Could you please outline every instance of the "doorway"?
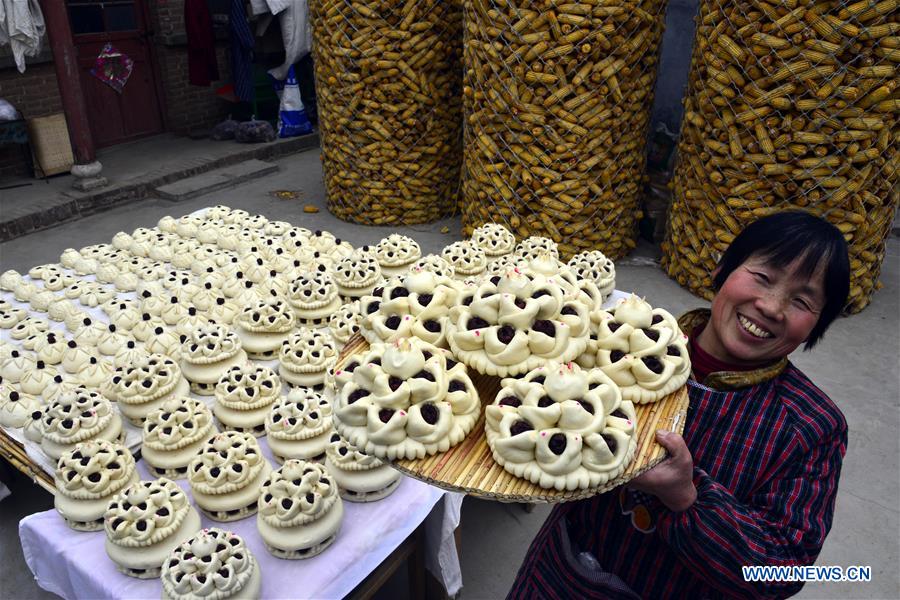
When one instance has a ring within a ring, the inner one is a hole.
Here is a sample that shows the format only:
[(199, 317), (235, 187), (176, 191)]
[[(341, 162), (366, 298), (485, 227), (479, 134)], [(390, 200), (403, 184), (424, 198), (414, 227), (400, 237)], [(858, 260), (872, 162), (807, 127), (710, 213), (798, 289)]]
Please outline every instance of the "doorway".
[[(90, 125), (95, 144), (99, 148), (163, 132), (164, 125), (150, 42), (150, 32), (144, 0), (67, 0), (67, 6)], [(102, 49), (108, 42), (134, 61), (133, 70), (121, 93), (93, 76), (90, 71)]]

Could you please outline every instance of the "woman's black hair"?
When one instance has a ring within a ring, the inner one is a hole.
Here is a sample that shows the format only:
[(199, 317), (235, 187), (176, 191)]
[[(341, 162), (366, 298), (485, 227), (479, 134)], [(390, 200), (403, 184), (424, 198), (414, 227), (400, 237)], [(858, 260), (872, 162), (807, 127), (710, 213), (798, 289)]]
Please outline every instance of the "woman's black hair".
[(810, 278), (820, 265), (824, 265), (824, 285), (825, 303), (818, 320), (804, 346), (807, 351), (815, 345), (844, 307), (849, 293), (849, 277), (850, 271), (847, 245), (842, 233), (833, 225), (823, 219), (809, 213), (800, 211), (784, 211), (763, 217), (747, 226), (734, 240), (719, 260), (716, 273), (713, 279), (713, 286), (718, 292), (732, 272), (752, 256), (758, 256), (770, 264), (783, 268), (800, 258), (800, 274)]

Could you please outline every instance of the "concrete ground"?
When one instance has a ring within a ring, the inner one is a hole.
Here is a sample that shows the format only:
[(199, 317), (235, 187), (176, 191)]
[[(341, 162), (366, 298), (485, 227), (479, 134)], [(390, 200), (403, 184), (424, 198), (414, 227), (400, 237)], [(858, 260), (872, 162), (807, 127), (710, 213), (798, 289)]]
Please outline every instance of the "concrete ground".
[[(871, 583), (807, 584), (798, 598), (900, 598), (900, 507), (900, 474), (896, 465), (900, 454), (900, 384), (897, 358), (900, 354), (900, 238), (890, 238), (882, 276), (884, 287), (861, 314), (838, 320), (813, 353), (798, 353), (791, 358), (839, 405), (850, 426), (849, 446), (844, 464), (832, 531), (818, 560), (819, 565), (871, 565)], [(180, 215), (202, 207), (220, 203), (316, 229), (326, 229), (357, 245), (372, 243), (396, 230), (416, 238), (425, 252), (435, 252), (460, 236), (458, 219), (410, 228), (376, 228), (351, 225), (337, 220), (325, 210), (321, 168), (316, 150), (278, 160), (281, 170), (267, 178), (177, 204), (149, 199), (0, 244), (0, 271), (10, 268), (25, 270), (34, 265), (57, 260), (63, 249), (107, 241), (117, 232), (155, 224), (164, 214)], [(531, 540), (549, 511), (545, 505), (528, 514), (519, 506), (469, 499), (463, 504), (461, 561), (463, 577), (462, 599), (500, 598), (505, 595)], [(12, 482), (13, 496), (0, 503), (0, 598), (34, 598), (51, 596), (36, 587), (23, 561), (17, 535), (17, 522), (23, 515), (52, 506), (49, 496), (19, 477)], [(617, 288), (634, 291), (674, 313), (705, 304), (668, 279), (652, 260), (657, 250), (644, 243), (633, 256), (617, 263)], [(398, 573), (380, 597), (403, 598), (403, 577)], [(281, 201), (268, 194), (279, 189), (300, 190), (300, 201)], [(309, 202), (322, 208), (318, 214), (305, 214), (301, 207)], [(452, 230), (448, 235), (439, 232), (445, 224)]]

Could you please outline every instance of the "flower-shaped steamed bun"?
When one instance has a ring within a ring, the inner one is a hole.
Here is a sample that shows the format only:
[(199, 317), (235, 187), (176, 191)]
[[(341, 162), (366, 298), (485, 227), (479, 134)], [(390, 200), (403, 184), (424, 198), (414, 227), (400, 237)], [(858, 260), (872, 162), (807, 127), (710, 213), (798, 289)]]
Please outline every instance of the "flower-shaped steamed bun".
[(340, 434), (365, 453), (386, 459), (421, 458), (427, 455), (445, 451), (465, 438), (474, 425), (480, 413), (478, 394), (463, 366), (449, 359), (445, 351), (415, 338), (409, 338), (388, 344), (375, 344), (367, 352), (351, 357), (341, 370), (336, 371), (335, 377), (341, 377), (344, 368), (352, 373), (352, 379), (341, 387), (335, 406), (335, 426)]
[(241, 341), (237, 334), (220, 325), (210, 323), (191, 332), (182, 346), (181, 355), (181, 365), (183, 374), (191, 383), (192, 391), (204, 395), (212, 395), (220, 376), (233, 366), (242, 364), (247, 361), (247, 355), (243, 350)]
[(546, 360), (569, 361), (580, 355), (588, 344), (590, 312), (600, 294), (595, 288), (592, 296), (584, 291), (574, 275), (545, 254), (532, 262), (482, 280), (473, 293), (463, 291), (460, 303), (450, 311), (452, 329), (447, 337), (455, 356), (478, 372), (491, 375), (508, 376), (524, 373), (543, 364)]
[(229, 598), (252, 600), (259, 598), (262, 580), (259, 564), (241, 538), (233, 533), (216, 528), (206, 528), (181, 544), (164, 560), (161, 576), (164, 600), (195, 599), (225, 600)]
[(299, 325), (310, 327), (321, 327), (325, 325), (329, 316), (337, 310), (341, 304), (337, 286), (329, 273), (316, 271), (308, 271), (296, 277), (290, 286), (288, 300), (296, 314)]
[(516, 244), (515, 236), (506, 227), (501, 224), (495, 223), (487, 223), (474, 230), (470, 240), (483, 250), (487, 256), (489, 261), (514, 252)]
[(118, 444), (104, 440), (92, 440), (77, 445), (71, 450), (64, 453), (58, 460), (54, 478), (56, 488), (55, 507), (70, 527), (80, 531), (96, 531), (103, 528), (103, 515), (112, 496), (125, 486), (138, 480), (134, 458), (126, 448)]
[(108, 505), (104, 515), (104, 527), (106, 534), (106, 552), (122, 573), (142, 579), (158, 577), (165, 558), (182, 541), (200, 530), (201, 522), (196, 510), (191, 505), (184, 491), (174, 482), (168, 479), (161, 478), (153, 481), (137, 481), (121, 490)]
[(550, 239), (539, 236), (530, 236), (519, 243), (516, 247), (514, 252), (520, 259), (530, 260), (545, 254), (549, 254), (554, 259), (558, 260), (559, 256), (557, 243)]
[(583, 364), (590, 364), (591, 360), (607, 374), (622, 390), (623, 398), (639, 403), (654, 402), (677, 390), (685, 383), (691, 372), (691, 365), (687, 349), (687, 336), (682, 333), (674, 316), (663, 309), (653, 308), (645, 301), (633, 295), (627, 299), (623, 299), (610, 311), (598, 310), (592, 313), (592, 325), (597, 339), (592, 341), (586, 353), (578, 361)]
[(332, 314), (328, 321), (328, 327), (339, 347), (347, 343), (352, 336), (360, 330), (360, 322), (361, 318), (359, 301), (353, 301), (342, 305), (339, 309)]
[(415, 268), (402, 278), (397, 278), (382, 288), (379, 296), (365, 296), (360, 303), (362, 313), (361, 326), (362, 335), (371, 343), (390, 342), (407, 337), (416, 337), (438, 347), (447, 347), (446, 337), (450, 310), (456, 302), (460, 288), (459, 284), (450, 278), (441, 276), (429, 271)]
[(508, 471), (543, 487), (564, 490), (582, 489), (601, 485), (621, 474), (633, 458), (636, 448), (636, 416), (631, 402), (622, 400), (618, 387), (599, 369), (583, 370), (573, 363), (563, 364), (551, 362), (519, 379), (505, 379), (494, 403), (486, 408), (485, 432), (495, 460)]
[(163, 476), (172, 479), (186, 478), (189, 463), (208, 439), (218, 433), (210, 410), (204, 402), (188, 397), (177, 397), (168, 400), (148, 415), (143, 425), (141, 453), (149, 471), (155, 476)]
[(604, 302), (614, 290), (616, 273), (613, 261), (606, 257), (602, 252), (596, 250), (581, 253), (576, 255), (569, 261), (568, 265), (579, 277), (593, 281), (600, 291)]
[(279, 372), (281, 376), (289, 385), (311, 387), (319, 391), (323, 390), (326, 372), (334, 363), (337, 357), (337, 345), (331, 334), (325, 330), (302, 328), (283, 342), (279, 356), (280, 367)]
[(251, 358), (256, 358), (264, 360), (274, 358), (282, 343), (289, 336), (295, 325), (295, 318), (290, 306), (287, 302), (274, 297), (264, 300), (260, 300), (247, 305), (234, 320), (235, 329), (242, 342), (242, 346)]
[(388, 278), (405, 272), (409, 265), (421, 257), (421, 250), (418, 243), (406, 236), (398, 234), (391, 234), (379, 242), (374, 249), (374, 253), (384, 276)]
[(270, 466), (263, 456), (255, 437), (248, 433), (225, 431), (207, 441), (188, 467), (188, 478), (194, 499), (200, 509), (212, 519), (224, 522), (238, 520), (250, 515), (256, 511), (260, 488), (271, 470)]
[(454, 270), (454, 276), (456, 279), (463, 280), (470, 278), (476, 278), (483, 273), (487, 265), (487, 258), (484, 250), (473, 243), (465, 240), (455, 242), (445, 247), (442, 252), (442, 257), (451, 264)]
[(99, 392), (79, 387), (73, 391), (62, 394), (53, 402), (48, 405), (44, 412), (42, 448), (47, 455), (56, 460), (65, 452), (74, 448), (77, 443), (95, 439), (120, 442), (124, 436), (121, 420), (118, 414), (113, 411), (109, 400), (103, 397)]
[(310, 558), (322, 552), (333, 542), (342, 522), (343, 508), (337, 484), (322, 464), (293, 459), (286, 461), (281, 468), (271, 473), (262, 488), (258, 504), (257, 527), (269, 551), (279, 558), (292, 559)]
[(295, 388), (288, 395), (280, 398), (273, 406), (266, 418), (265, 427), (269, 446), (278, 462), (284, 462), (287, 458), (309, 459), (319, 459), (324, 454), (332, 428), (332, 408), (330, 402), (320, 394), (312, 390), (304, 388)]
[(282, 386), (280, 377), (269, 367), (247, 363), (248, 364), (234, 366), (222, 375), (215, 388), (216, 403), (213, 408), (214, 414), (227, 429), (250, 433), (259, 438), (265, 434), (264, 422), (271, 405), (281, 396)]

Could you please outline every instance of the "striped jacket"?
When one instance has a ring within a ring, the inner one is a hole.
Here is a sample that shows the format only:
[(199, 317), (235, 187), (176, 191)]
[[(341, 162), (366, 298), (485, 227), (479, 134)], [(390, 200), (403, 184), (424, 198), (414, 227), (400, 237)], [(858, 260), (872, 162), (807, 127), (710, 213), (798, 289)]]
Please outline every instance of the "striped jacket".
[(744, 387), (724, 385), (725, 391), (689, 382), (690, 405), (683, 435), (694, 459), (694, 481), (699, 495), (693, 506), (679, 514), (668, 510), (656, 498), (622, 488), (587, 500), (557, 506), (533, 542), (509, 597), (518, 598), (622, 597), (611, 587), (598, 588), (578, 565), (569, 564), (564, 556), (586, 551), (594, 555), (603, 571), (613, 574), (642, 598), (782, 598), (798, 593), (803, 583), (744, 582), (742, 565), (811, 565), (816, 559), (831, 525), (841, 465), (847, 442), (847, 427), (842, 412), (794, 365), (786, 361), (778, 368)]

